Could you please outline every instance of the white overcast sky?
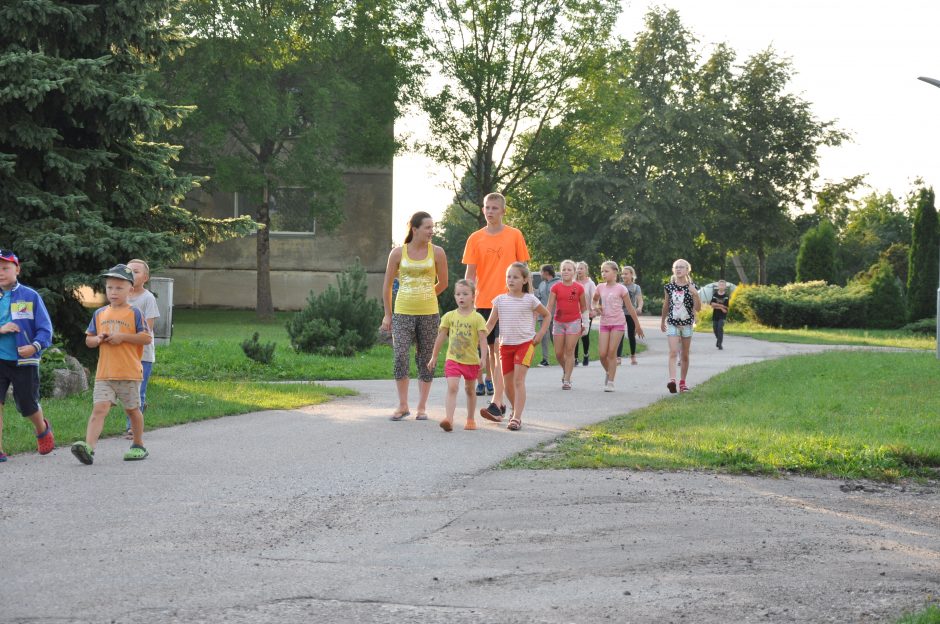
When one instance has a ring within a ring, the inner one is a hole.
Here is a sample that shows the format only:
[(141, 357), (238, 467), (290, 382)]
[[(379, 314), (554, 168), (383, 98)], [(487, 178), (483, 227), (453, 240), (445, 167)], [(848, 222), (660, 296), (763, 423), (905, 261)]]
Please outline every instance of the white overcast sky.
[[(821, 179), (835, 180), (867, 172), (869, 185), (880, 192), (890, 190), (900, 197), (907, 193), (916, 177), (921, 176), (929, 185), (940, 186), (940, 89), (917, 80), (918, 75), (940, 78), (940, 0), (894, 0), (890, 2), (865, 2), (842, 0), (668, 0), (664, 2), (625, 0), (617, 34), (630, 38), (643, 28), (643, 16), (652, 5), (677, 9), (685, 26), (699, 38), (701, 55), (707, 56), (715, 43), (728, 42), (741, 60), (771, 45), (780, 56), (791, 57), (796, 74), (790, 89), (811, 103), (818, 119), (833, 119), (853, 136), (853, 142), (821, 152)], [(423, 209), (438, 217), (453, 197), (447, 172), (419, 154), (403, 154), (395, 158), (393, 239), (401, 242), (406, 231), (404, 224), (414, 211)], [(422, 134), (427, 124), (415, 115), (400, 120), (395, 129), (400, 133)]]

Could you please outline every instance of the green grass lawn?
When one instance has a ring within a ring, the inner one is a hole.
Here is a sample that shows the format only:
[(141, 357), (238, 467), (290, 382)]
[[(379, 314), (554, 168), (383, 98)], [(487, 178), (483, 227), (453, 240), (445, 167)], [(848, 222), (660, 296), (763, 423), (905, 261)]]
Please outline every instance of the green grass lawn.
[[(767, 341), (793, 343), (897, 347), (913, 349), (936, 349), (936, 339), (932, 337), (894, 330), (860, 329), (840, 329), (818, 328), (788, 329), (773, 328), (751, 323), (727, 323), (725, 327), (725, 334), (745, 336)], [(712, 333), (711, 321), (697, 324), (697, 332)]]
[[(335, 396), (354, 394), (350, 390), (339, 388), (328, 388), (315, 384), (281, 384), (238, 382), (218, 384), (154, 376), (148, 386), (148, 410), (145, 418), (147, 430), (173, 425), (262, 410), (294, 408), (322, 403)], [(45, 416), (53, 424), (57, 445), (61, 447), (85, 437), (86, 424), (92, 408), (91, 389), (85, 392), (65, 399), (43, 399), (42, 404)], [(4, 411), (4, 449), (8, 454), (36, 450), (35, 433), (31, 423), (20, 417), (13, 408)], [(116, 407), (111, 410), (102, 436), (119, 435), (125, 429), (125, 415), (122, 409)]]
[(734, 473), (771, 474), (786, 471), (818, 476), (893, 480), (904, 477), (937, 477), (940, 458), (940, 367), (933, 353), (838, 352), (785, 358), (734, 368), (695, 388), (692, 393), (667, 398), (648, 407), (566, 435), (558, 440), (504, 462), (503, 467), (563, 468), (708, 469)]

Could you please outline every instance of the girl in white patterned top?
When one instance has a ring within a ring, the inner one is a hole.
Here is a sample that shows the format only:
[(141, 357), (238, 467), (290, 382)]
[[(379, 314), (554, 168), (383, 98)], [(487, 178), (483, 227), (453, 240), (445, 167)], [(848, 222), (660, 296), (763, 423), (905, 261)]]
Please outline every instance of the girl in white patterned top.
[[(550, 315), (548, 311), (530, 291), (530, 271), (524, 263), (514, 262), (506, 271), (506, 281), (508, 293), (497, 296), (492, 302), (493, 306), (487, 325), (487, 334), (498, 322), (500, 329), (500, 355), (504, 386), (512, 408), (508, 429), (514, 431), (521, 429), (523, 411), (526, 399), (525, 378), (534, 356), (534, 344), (540, 341), (549, 328)], [(497, 422), (501, 421), (485, 409), (480, 412), (482, 417)], [(539, 332), (535, 330), (535, 314), (543, 317)]]

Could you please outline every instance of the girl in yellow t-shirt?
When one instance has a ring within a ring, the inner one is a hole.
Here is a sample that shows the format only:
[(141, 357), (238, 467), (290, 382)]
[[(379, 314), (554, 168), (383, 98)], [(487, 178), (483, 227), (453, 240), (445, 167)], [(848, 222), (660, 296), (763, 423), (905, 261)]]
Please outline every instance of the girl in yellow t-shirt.
[(439, 332), (427, 367), (433, 371), (436, 366), (438, 355), (445, 341), (449, 338), (444, 370), (448, 388), (445, 404), (446, 416), (440, 423), (441, 428), (448, 432), (452, 431), (454, 414), (456, 407), (459, 380), (463, 376), (467, 401), (467, 417), (464, 430), (476, 430), (474, 417), (476, 401), (475, 383), (483, 361), (484, 370), (487, 359), (486, 322), (481, 314), (474, 310), (474, 285), (466, 279), (456, 281), (454, 295), (458, 308), (447, 313), (442, 317)]

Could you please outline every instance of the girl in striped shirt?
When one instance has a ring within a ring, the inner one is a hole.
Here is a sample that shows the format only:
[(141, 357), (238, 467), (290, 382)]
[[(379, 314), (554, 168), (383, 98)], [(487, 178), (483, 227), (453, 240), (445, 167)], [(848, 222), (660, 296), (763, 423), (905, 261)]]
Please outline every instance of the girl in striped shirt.
[[(492, 301), (493, 305), (487, 325), (487, 334), (499, 323), (500, 331), (500, 354), (504, 386), (512, 408), (508, 429), (514, 431), (521, 429), (522, 415), (526, 400), (525, 379), (534, 357), (534, 344), (539, 343), (549, 328), (550, 315), (547, 309), (530, 291), (531, 276), (527, 265), (521, 262), (513, 262), (506, 271), (507, 293), (498, 296)], [(480, 412), (482, 417), (497, 422), (502, 419), (497, 419), (485, 409)], [(535, 330), (535, 314), (543, 317), (539, 332)]]

